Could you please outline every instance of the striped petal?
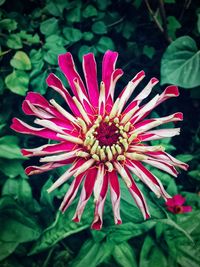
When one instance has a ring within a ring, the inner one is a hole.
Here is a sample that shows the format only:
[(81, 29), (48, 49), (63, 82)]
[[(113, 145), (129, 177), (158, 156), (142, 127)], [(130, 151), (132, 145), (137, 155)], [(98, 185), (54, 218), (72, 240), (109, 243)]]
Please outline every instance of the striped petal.
[(113, 172), (108, 173), (108, 177), (110, 186), (110, 192), (112, 205), (114, 217), (115, 224), (121, 224), (122, 222), (120, 215), (120, 190), (118, 178), (116, 171), (111, 171)]
[(96, 168), (92, 168), (90, 169), (89, 169), (86, 175), (85, 182), (84, 180), (84, 185), (83, 185), (80, 197), (75, 214), (73, 218), (73, 221), (78, 222), (81, 220), (81, 217), (87, 203), (93, 191), (94, 184), (96, 179), (97, 171), (97, 169)]

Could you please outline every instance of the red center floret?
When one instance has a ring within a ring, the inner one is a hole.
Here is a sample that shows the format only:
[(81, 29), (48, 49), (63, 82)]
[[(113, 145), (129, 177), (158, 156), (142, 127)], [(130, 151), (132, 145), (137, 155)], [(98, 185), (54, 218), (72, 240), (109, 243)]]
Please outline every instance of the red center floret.
[(99, 145), (102, 146), (110, 146), (116, 143), (117, 143), (118, 139), (120, 135), (120, 134), (118, 131), (117, 133), (118, 129), (114, 124), (109, 125), (109, 124), (105, 122), (101, 122), (100, 125), (96, 131), (97, 131), (96, 139), (99, 140)]

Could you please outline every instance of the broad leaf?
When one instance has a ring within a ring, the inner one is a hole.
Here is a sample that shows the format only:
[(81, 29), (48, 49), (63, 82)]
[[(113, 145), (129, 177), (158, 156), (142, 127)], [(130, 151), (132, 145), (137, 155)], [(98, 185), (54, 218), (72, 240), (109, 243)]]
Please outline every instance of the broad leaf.
[(25, 52), (21, 51), (18, 51), (11, 60), (10, 62), (11, 66), (12, 66), (17, 69), (20, 70), (30, 70), (31, 68), (31, 64), (30, 60), (28, 56)]
[(169, 45), (163, 56), (161, 63), (161, 84), (168, 84), (166, 83), (172, 84), (186, 88), (190, 88), (195, 87), (200, 85), (199, 64), (200, 66), (200, 53), (195, 42), (190, 36), (184, 36), (177, 39)]
[(14, 93), (17, 94), (24, 96), (28, 90), (29, 79), (29, 75), (25, 72), (21, 70), (15, 70), (5, 78), (5, 83), (8, 89)]

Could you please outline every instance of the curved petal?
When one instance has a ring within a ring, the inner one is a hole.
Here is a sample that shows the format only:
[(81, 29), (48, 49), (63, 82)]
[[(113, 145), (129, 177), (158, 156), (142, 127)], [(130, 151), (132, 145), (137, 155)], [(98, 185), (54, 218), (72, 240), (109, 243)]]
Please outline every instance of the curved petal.
[(112, 205), (114, 216), (115, 225), (116, 224), (121, 224), (122, 222), (120, 215), (120, 188), (118, 178), (116, 171), (111, 171), (113, 172), (108, 173), (108, 178), (110, 186), (110, 192)]
[[(108, 175), (109, 174), (105, 173), (103, 175), (103, 182), (100, 188), (100, 193), (98, 198), (95, 203), (95, 207), (94, 220), (93, 220), (91, 228), (93, 229), (100, 230), (102, 228), (103, 220), (103, 214), (104, 206), (106, 198), (106, 196), (108, 188)], [(98, 180), (98, 177), (97, 178)]]
[(63, 152), (71, 151), (75, 149), (78, 146), (73, 143), (67, 142), (60, 142), (62, 143), (54, 144), (49, 144), (43, 145), (39, 147), (30, 149), (25, 149), (25, 148), (21, 150), (21, 151), (23, 155), (28, 157), (37, 156), (41, 156), (45, 155), (58, 153)]
[(85, 173), (84, 173), (82, 174), (81, 174), (76, 177), (75, 177), (66, 194), (63, 200), (59, 209), (63, 212), (65, 212), (72, 202), (76, 196), (78, 190), (80, 185), (83, 180), (84, 176), (85, 178)]
[(75, 214), (73, 218), (73, 221), (78, 222), (80, 221), (82, 214), (87, 203), (93, 191), (95, 180), (96, 180), (97, 170), (96, 168), (93, 168), (89, 169), (86, 175), (85, 182), (84, 180), (84, 185), (83, 185), (80, 197)]
[(85, 77), (85, 79), (91, 104), (95, 107), (98, 107), (98, 102), (99, 94), (97, 76), (97, 71), (96, 62), (93, 54), (91, 53), (90, 53), (83, 56), (83, 69)]

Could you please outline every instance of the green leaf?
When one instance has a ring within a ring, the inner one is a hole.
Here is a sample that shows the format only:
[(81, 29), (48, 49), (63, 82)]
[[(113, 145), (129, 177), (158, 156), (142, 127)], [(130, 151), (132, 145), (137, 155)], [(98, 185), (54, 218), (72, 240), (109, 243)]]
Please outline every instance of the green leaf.
[(2, 196), (7, 195), (8, 195), (16, 199), (22, 203), (26, 205), (28, 202), (32, 201), (32, 191), (30, 185), (27, 180), (20, 177), (21, 178), (13, 179), (7, 179), (3, 186), (2, 192)]
[(171, 4), (176, 3), (176, 0), (164, 0), (165, 3)]
[(197, 47), (195, 42), (190, 36), (184, 36), (177, 39), (169, 45), (163, 56), (161, 63), (161, 83), (164, 84), (168, 83), (173, 84), (180, 86), (184, 88), (190, 88), (195, 87), (200, 85), (199, 64), (200, 66), (200, 52)]
[(0, 157), (8, 159), (26, 159), (22, 156), (21, 151), (18, 145), (18, 139), (14, 136), (5, 136), (0, 138)]
[(112, 254), (115, 260), (118, 264), (119, 266), (126, 267), (137, 267), (137, 263), (135, 254), (133, 250), (130, 245), (126, 242), (124, 242), (115, 246)]
[(190, 154), (180, 154), (176, 156), (177, 159), (184, 162), (188, 162), (192, 160), (194, 157), (194, 155)]
[(1, 242), (0, 240), (1, 249), (0, 260), (6, 257), (13, 252), (18, 245), (25, 242), (29, 242), (38, 238), (40, 234), (40, 228), (34, 220), (30, 218), (29, 214), (16, 203), (16, 201), (9, 197), (3, 197), (0, 201), (0, 230)]
[(129, 39), (130, 39), (130, 38), (133, 34), (135, 30), (135, 26), (131, 22), (127, 21), (128, 22), (124, 23), (122, 34), (124, 38)]
[(37, 33), (33, 35), (31, 34), (29, 34), (24, 31), (19, 31), (21, 32), (17, 35), (19, 36), (23, 39), (30, 44), (36, 44), (40, 43), (40, 39), (38, 34)]
[(103, 21), (97, 21), (99, 22), (95, 22), (92, 26), (92, 30), (94, 33), (102, 35), (103, 34), (107, 33), (107, 27)]
[(66, 39), (71, 42), (78, 42), (82, 37), (82, 32), (78, 29), (69, 27), (65, 27), (63, 30), (63, 34)]
[(152, 59), (155, 53), (155, 51), (154, 47), (148, 46), (146, 44), (143, 48), (143, 53), (148, 57), (151, 59)]
[(8, 19), (4, 19), (0, 21), (0, 28), (4, 30), (12, 31), (16, 29), (17, 29), (17, 22), (15, 20), (7, 18)]
[(58, 33), (59, 29), (58, 20), (55, 18), (52, 18), (48, 19), (42, 22), (40, 26), (40, 29), (41, 33), (42, 33), (47, 36), (48, 36), (52, 34)]
[(96, 48), (99, 52), (104, 53), (105, 53), (105, 51), (109, 50), (107, 49), (114, 50), (115, 48), (115, 46), (111, 38), (107, 37), (104, 37), (104, 36), (100, 38), (96, 46)]
[(172, 16), (168, 16), (167, 19), (167, 23), (168, 33), (171, 37), (172, 39), (176, 39), (176, 32), (180, 27), (181, 29), (181, 24), (179, 22), (176, 18), (177, 17)]
[(25, 52), (21, 51), (17, 51), (14, 56), (11, 60), (10, 62), (11, 66), (12, 66), (17, 69), (22, 70), (30, 70), (31, 68), (31, 62), (28, 56)]
[(38, 71), (40, 72), (36, 72), (36, 74), (31, 77), (31, 83), (30, 81), (31, 86), (33, 89), (33, 91), (38, 92), (43, 95), (46, 93), (48, 86), (46, 82), (47, 75), (48, 77), (47, 71), (42, 71), (44, 72)]
[(87, 18), (97, 16), (97, 10), (93, 5), (89, 5), (83, 10), (82, 14), (84, 18)]
[[(68, 210), (68, 211), (63, 214), (60, 211), (58, 212), (54, 223), (44, 230), (40, 237), (36, 242), (31, 250), (29, 254), (32, 255), (51, 247), (61, 240), (69, 236), (79, 232), (89, 227), (89, 223), (87, 221), (91, 214), (89, 215), (86, 210), (80, 223), (70, 222), (69, 223), (69, 218), (72, 218), (74, 211), (74, 205), (72, 205)], [(91, 209), (89, 212), (91, 213)]]
[(5, 83), (8, 89), (14, 93), (24, 96), (28, 90), (29, 79), (29, 75), (25, 72), (20, 70), (15, 70), (5, 78)]
[(21, 39), (17, 34), (10, 34), (8, 37), (7, 42), (7, 46), (10, 48), (15, 49), (19, 49), (23, 47)]
[(24, 178), (26, 178), (27, 177), (25, 173), (24, 174), (24, 169), (22, 165), (22, 160), (8, 159), (2, 159), (4, 158), (0, 159), (1, 172), (3, 173), (7, 176), (11, 178), (18, 177), (16, 176), (20, 176)]
[(165, 258), (164, 254), (161, 249), (157, 246), (155, 244), (153, 240), (150, 236), (147, 236), (144, 241), (140, 255), (139, 267), (143, 267), (156, 266), (168, 267), (167, 259)]
[(104, 242), (95, 243), (94, 241), (89, 239), (89, 240), (86, 241), (81, 248), (78, 255), (73, 261), (71, 265), (73, 267), (81, 267), (86, 266), (95, 267), (97, 266), (105, 260), (112, 252), (113, 248), (111, 244)]
[(91, 47), (86, 45), (82, 45), (84, 46), (81, 46), (78, 52), (78, 56), (80, 61), (82, 62), (82, 58), (84, 54), (91, 53), (89, 52), (96, 54), (97, 52), (95, 48), (96, 47), (91, 46)]
[(61, 53), (62, 54), (66, 52), (66, 49), (63, 47), (58, 47), (60, 46), (56, 47), (55, 47), (47, 51), (44, 56), (44, 60), (48, 63), (52, 65), (57, 65), (58, 63), (58, 57)]
[(81, 18), (81, 7), (77, 1), (77, 4), (78, 6), (74, 8), (73, 9), (68, 11), (66, 15), (66, 18), (67, 22), (71, 22), (72, 23), (76, 22), (80, 22)]
[(46, 8), (47, 11), (54, 16), (61, 16), (63, 15), (63, 11), (65, 7), (69, 6), (69, 2), (67, 1), (59, 0), (55, 0), (53, 1), (49, 1), (45, 8)]
[(91, 32), (84, 32), (83, 35), (83, 39), (86, 41), (90, 41), (94, 38), (94, 34)]

